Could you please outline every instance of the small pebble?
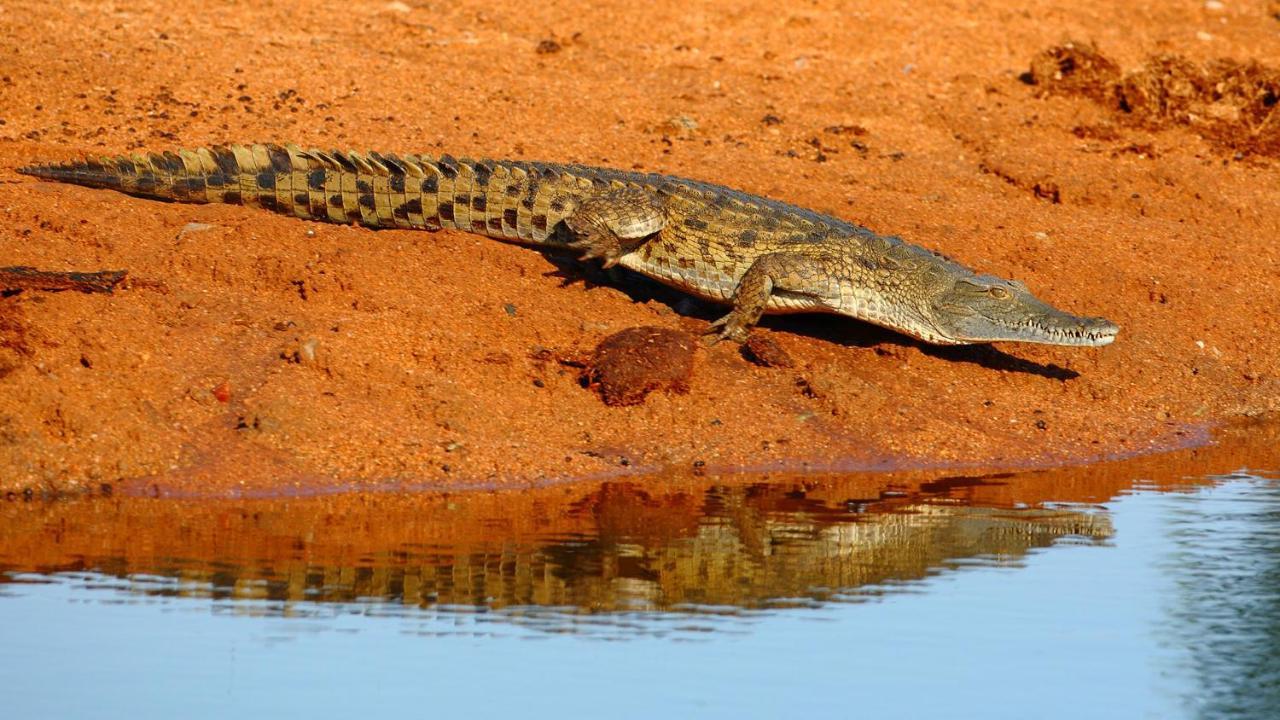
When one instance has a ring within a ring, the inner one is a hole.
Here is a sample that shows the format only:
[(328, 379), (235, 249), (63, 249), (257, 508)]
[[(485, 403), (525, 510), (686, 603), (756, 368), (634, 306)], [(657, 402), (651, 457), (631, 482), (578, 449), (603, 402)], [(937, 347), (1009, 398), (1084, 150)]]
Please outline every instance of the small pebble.
[(316, 349), (319, 341), (313, 338), (305, 341), (299, 347), (298, 356), (300, 361), (304, 363), (313, 363), (316, 358)]
[(194, 222), (189, 222), (184, 225), (180, 231), (180, 235), (188, 233), (198, 232), (208, 230), (214, 227), (213, 225), (204, 223)]
[(694, 119), (688, 116), (680, 115), (670, 119), (669, 124), (675, 128), (682, 130), (692, 131), (698, 129), (699, 123)]

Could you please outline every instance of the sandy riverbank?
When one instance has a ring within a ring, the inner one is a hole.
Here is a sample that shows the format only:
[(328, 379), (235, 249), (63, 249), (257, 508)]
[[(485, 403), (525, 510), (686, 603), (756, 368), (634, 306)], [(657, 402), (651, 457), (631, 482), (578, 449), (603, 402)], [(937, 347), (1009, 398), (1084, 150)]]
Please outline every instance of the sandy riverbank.
[[(0, 263), (52, 270), (128, 269), (131, 284), (111, 295), (25, 292), (0, 299), (0, 488), (73, 490), (117, 483), (206, 490), (331, 485), (491, 486), (680, 469), (1052, 465), (1185, 444), (1204, 425), (1280, 410), (1280, 353), (1276, 353), (1280, 206), (1280, 116), (1254, 112), (1277, 105), (1274, 67), (1244, 77), (1242, 94), (1216, 98), (1215, 59), (1280, 58), (1280, 22), (1263, 3), (1179, 3), (1158, 9), (997, 1), (918, 10), (908, 4), (820, 2), (781, 12), (770, 2), (680, 4), (623, 4), (495, 3), (343, 3), (341, 13), (312, 2), (186, 6), (146, 2), (74, 5), (14, 2), (0, 12)], [(32, 161), (255, 139), (312, 145), (571, 161), (659, 171), (714, 181), (821, 210), (947, 253), (976, 268), (1021, 280), (1058, 306), (1120, 322), (1120, 340), (1101, 350), (1015, 346), (937, 349), (852, 321), (825, 317), (768, 319), (761, 330), (795, 360), (793, 369), (756, 367), (727, 344), (697, 351), (687, 394), (654, 393), (640, 406), (608, 407), (556, 358), (587, 352), (609, 334), (638, 325), (698, 332), (719, 312), (647, 283), (460, 232), (381, 231), (307, 223), (244, 208), (163, 204), (19, 177), (12, 169)], [(1025, 82), (1035, 56), (1072, 38), (1091, 39), (1109, 63), (1097, 84), (1062, 83), (1039, 63), (1039, 84)], [(1107, 82), (1173, 110), (1138, 113)]]

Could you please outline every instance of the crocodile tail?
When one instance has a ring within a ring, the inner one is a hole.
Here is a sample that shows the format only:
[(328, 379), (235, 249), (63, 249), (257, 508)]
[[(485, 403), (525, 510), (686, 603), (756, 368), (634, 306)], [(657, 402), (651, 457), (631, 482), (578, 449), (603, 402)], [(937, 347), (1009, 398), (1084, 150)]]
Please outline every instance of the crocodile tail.
[(236, 154), (242, 154), (245, 161), (252, 161), (250, 153), (236, 153), (233, 148), (202, 149), (190, 151), (150, 153), (82, 160), (58, 164), (42, 164), (19, 168), (18, 172), (48, 180), (99, 188), (107, 188), (146, 198), (188, 202), (241, 202), (242, 198), (235, 195), (240, 189), (240, 175), (253, 169), (246, 163), (242, 164)]
[(420, 162), (416, 157), (307, 150), (290, 145), (257, 144), (208, 147), (21, 167), (18, 172), (43, 179), (99, 188), (108, 188), (136, 196), (177, 202), (242, 204), (260, 207), (301, 218), (342, 223), (359, 223), (375, 227), (440, 228), (439, 218), (422, 216), (421, 201), (413, 202), (405, 193), (406, 178), (411, 180), (415, 190), (424, 185), (424, 177), (438, 172), (434, 166)]

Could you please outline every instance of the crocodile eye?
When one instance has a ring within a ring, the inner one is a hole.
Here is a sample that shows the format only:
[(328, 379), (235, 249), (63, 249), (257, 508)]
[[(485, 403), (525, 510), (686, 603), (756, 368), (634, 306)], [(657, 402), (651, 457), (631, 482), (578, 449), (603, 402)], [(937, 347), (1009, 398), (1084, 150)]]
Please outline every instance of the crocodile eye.
[(998, 287), (993, 287), (988, 290), (988, 292), (994, 299), (1003, 300), (1009, 298), (1010, 294), (1005, 289)]

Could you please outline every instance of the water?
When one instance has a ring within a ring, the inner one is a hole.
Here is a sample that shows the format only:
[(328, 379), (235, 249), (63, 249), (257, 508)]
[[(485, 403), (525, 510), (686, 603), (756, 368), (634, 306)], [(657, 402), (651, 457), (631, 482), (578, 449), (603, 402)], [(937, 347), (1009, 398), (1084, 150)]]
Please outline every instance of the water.
[(944, 477), (661, 478), (513, 492), (426, 496), (346, 496), (303, 499), (188, 501), (115, 498), (0, 503), (0, 668), (5, 676), (4, 714), (13, 718), (444, 715), (471, 717), (707, 717), (1280, 718), (1280, 483), (1273, 481), (1274, 445), (1248, 451), (1228, 445), (1121, 463), (1016, 476)]

